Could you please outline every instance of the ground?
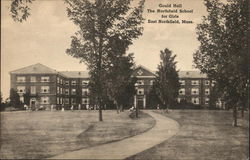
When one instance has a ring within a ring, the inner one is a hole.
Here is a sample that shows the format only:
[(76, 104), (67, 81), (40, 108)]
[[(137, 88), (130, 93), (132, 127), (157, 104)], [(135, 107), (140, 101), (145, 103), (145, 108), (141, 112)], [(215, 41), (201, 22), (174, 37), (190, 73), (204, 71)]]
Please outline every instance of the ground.
[(129, 160), (136, 159), (167, 159), (180, 160), (178, 159), (194, 160), (207, 159), (212, 160), (216, 159), (225, 160), (245, 160), (249, 158), (249, 112), (245, 113), (245, 117), (239, 119), (239, 127), (233, 127), (232, 124), (233, 121), (232, 116), (232, 112), (228, 111), (197, 110), (175, 110), (169, 113), (158, 112), (159, 113), (176, 120), (181, 126), (180, 130), (176, 135), (160, 144), (154, 147), (129, 158)]
[(140, 119), (134, 119), (128, 116), (131, 114), (128, 111), (117, 114), (116, 111), (103, 111), (104, 122), (98, 122), (98, 111), (67, 111), (63, 112), (59, 111), (38, 111), (36, 112), (4, 112), (0, 113), (1, 117), (1, 134), (0, 139), (1, 143), (0, 154), (0, 159), (14, 158), (23, 159), (33, 158), (37, 159), (46, 158), (66, 152), (80, 149), (88, 147), (111, 142), (116, 141), (139, 134), (146, 131), (154, 126), (155, 120), (150, 116), (146, 114), (141, 114)]

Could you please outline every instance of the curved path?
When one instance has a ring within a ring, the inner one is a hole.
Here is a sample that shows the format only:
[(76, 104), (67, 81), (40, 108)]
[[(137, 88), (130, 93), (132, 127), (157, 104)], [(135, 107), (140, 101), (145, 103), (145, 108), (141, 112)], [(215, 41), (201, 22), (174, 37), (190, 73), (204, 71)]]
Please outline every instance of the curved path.
[(145, 112), (152, 116), (156, 121), (156, 123), (154, 127), (148, 131), (138, 135), (119, 141), (88, 148), (66, 153), (56, 156), (49, 158), (52, 159), (124, 159), (141, 152), (154, 146), (158, 144), (159, 144), (172, 136), (176, 134), (179, 129), (179, 124), (175, 121), (171, 119), (151, 111), (143, 111)]

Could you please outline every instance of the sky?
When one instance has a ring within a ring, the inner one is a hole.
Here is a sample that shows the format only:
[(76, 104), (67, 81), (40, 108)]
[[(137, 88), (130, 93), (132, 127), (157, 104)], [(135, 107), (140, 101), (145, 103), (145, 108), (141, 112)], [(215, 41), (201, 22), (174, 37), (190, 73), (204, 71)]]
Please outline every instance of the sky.
[[(63, 0), (37, 0), (32, 3), (31, 8), (31, 15), (28, 19), (22, 23), (14, 22), (11, 17), (9, 12), (10, 4), (10, 0), (2, 0), (1, 5), (1, 90), (4, 98), (7, 98), (9, 94), (10, 84), (10, 77), (9, 72), (14, 70), (34, 64), (41, 63), (58, 71), (77, 71), (86, 70), (87, 67), (82, 63), (79, 63), (79, 59), (76, 59), (66, 54), (65, 50), (70, 47), (71, 37), (78, 29), (67, 16), (66, 9), (66, 5)], [(134, 53), (136, 65), (142, 65), (152, 70), (156, 70), (160, 60), (159, 55), (161, 50), (167, 48), (177, 55), (176, 59), (177, 63), (177, 69), (182, 70), (196, 70), (193, 66), (193, 53), (198, 49), (199, 43), (195, 29), (197, 24), (201, 22), (201, 17), (206, 15), (206, 9), (203, 3), (203, 0), (146, 0), (144, 11), (143, 15), (145, 19), (143, 35), (137, 39), (133, 41), (133, 45), (130, 46), (128, 53)], [(148, 23), (148, 20), (165, 20), (161, 17), (162, 13), (148, 13), (148, 9), (174, 9), (176, 8), (160, 7), (160, 4), (164, 5), (171, 4), (181, 4), (182, 8), (177, 9), (185, 9), (189, 10), (193, 9), (193, 13), (178, 13), (179, 19), (192, 20), (193, 24), (178, 24), (156, 23)]]

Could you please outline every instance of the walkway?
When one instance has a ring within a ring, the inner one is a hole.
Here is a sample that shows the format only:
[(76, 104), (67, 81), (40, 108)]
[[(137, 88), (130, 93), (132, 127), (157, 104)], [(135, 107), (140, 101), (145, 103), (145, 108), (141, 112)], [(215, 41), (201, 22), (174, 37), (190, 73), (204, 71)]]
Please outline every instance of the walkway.
[(151, 111), (143, 111), (145, 112), (152, 116), (156, 121), (156, 123), (154, 127), (148, 131), (136, 136), (119, 141), (111, 143), (101, 145), (84, 149), (66, 153), (53, 157), (49, 158), (52, 159), (124, 159), (141, 152), (154, 146), (166, 140), (177, 133), (179, 129), (179, 124), (175, 121), (171, 119)]

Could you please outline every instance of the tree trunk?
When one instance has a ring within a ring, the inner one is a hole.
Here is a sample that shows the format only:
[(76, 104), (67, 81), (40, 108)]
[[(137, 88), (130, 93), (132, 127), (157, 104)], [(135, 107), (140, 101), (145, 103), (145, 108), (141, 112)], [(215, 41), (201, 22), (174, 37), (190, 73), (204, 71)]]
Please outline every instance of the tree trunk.
[(237, 107), (235, 105), (233, 108), (233, 116), (234, 120), (233, 125), (235, 127), (237, 127)]
[(103, 121), (102, 112), (102, 108), (103, 107), (99, 106), (99, 121)]
[(140, 107), (136, 106), (136, 118), (139, 118), (139, 108)]

